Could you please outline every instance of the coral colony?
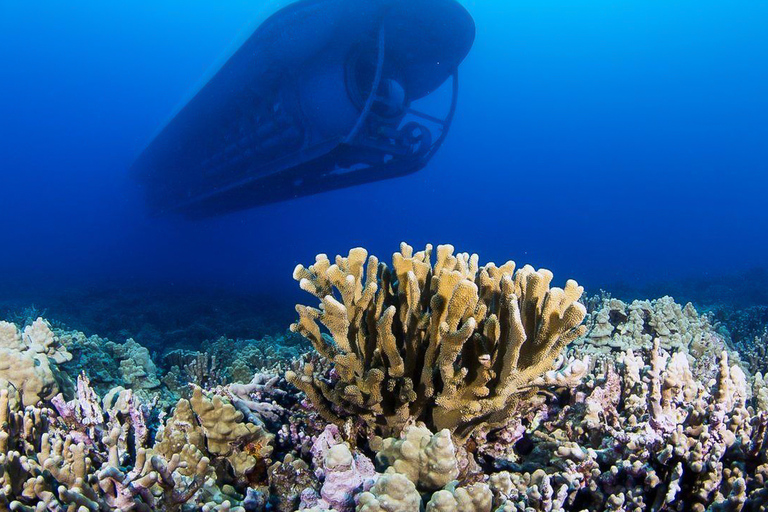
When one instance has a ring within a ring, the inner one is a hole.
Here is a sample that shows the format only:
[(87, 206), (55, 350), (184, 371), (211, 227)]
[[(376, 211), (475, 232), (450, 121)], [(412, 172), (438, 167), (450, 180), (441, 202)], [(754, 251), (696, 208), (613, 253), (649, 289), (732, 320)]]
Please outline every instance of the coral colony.
[(130, 339), (122, 344), (53, 327), (42, 318), (22, 325), (0, 322), (0, 509), (29, 512), (144, 511), (479, 512), (616, 510), (633, 511), (768, 511), (768, 391), (764, 339), (739, 352), (690, 305), (682, 307), (668, 297), (629, 304), (605, 297), (580, 302), (583, 290), (574, 280), (553, 288), (551, 271), (513, 264), (480, 266), (477, 255), (457, 254), (447, 245), (416, 252), (404, 243), (389, 266), (359, 247), (332, 261), (320, 254), (310, 267), (297, 266), (294, 275), (315, 305), (297, 305), (298, 320), (283, 337), (304, 336), (312, 348), (278, 338), (248, 342), (219, 339), (200, 352), (176, 350), (156, 364), (147, 349)]

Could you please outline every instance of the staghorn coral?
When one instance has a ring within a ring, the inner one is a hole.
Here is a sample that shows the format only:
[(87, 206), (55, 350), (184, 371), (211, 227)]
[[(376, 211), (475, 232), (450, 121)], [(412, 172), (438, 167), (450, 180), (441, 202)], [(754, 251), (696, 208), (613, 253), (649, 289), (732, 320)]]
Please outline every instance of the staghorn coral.
[(162, 363), (168, 370), (166, 374), (162, 376), (161, 380), (166, 387), (179, 397), (189, 398), (191, 391), (190, 383), (205, 389), (210, 389), (216, 386), (225, 384), (226, 379), (219, 365), (216, 357), (204, 352), (177, 349), (167, 353), (163, 356)]
[(768, 304), (735, 309), (733, 305), (723, 304), (714, 304), (707, 307), (706, 311), (720, 331), (729, 338), (731, 344), (743, 357), (752, 373), (768, 371), (768, 354), (764, 343), (768, 340), (766, 330), (768, 330)]
[[(432, 247), (416, 253), (405, 243), (400, 252), (394, 254), (392, 270), (361, 248), (352, 249), (347, 257), (337, 256), (334, 265), (323, 254), (308, 268), (298, 265), (293, 273), (301, 288), (321, 300), (320, 309), (298, 305), (299, 321), (290, 327), (307, 338), (322, 357), (333, 362), (333, 375), (318, 375), (313, 364), (307, 364), (297, 372), (287, 371), (286, 378), (303, 391), (326, 419), (341, 425), (345, 416), (355, 415), (384, 434), (398, 433), (409, 420), (421, 421), (434, 430), (448, 429), (462, 439), (482, 424), (503, 424), (518, 400), (536, 391), (532, 382), (550, 369), (564, 347), (585, 331), (580, 326), (586, 310), (578, 301), (582, 291), (575, 281), (568, 281), (564, 289), (550, 287), (552, 273), (526, 266), (515, 271), (515, 263), (478, 267), (478, 255), (456, 254), (450, 245), (437, 246), (436, 262), (431, 263)], [(320, 323), (329, 333), (322, 333)]]
[(220, 393), (229, 397), (235, 407), (242, 412), (248, 421), (260, 425), (267, 423), (279, 428), (283, 420), (288, 417), (290, 408), (297, 403), (296, 393), (292, 393), (288, 384), (280, 375), (263, 372), (255, 374), (248, 384), (234, 383), (218, 389)]
[[(382, 486), (360, 495), (358, 510), (390, 510), (385, 505), (395, 502), (400, 510), (410, 510), (403, 500), (419, 489), (427, 511), (489, 511), (514, 512), (574, 510), (766, 510), (768, 506), (768, 413), (757, 413), (747, 405), (747, 379), (738, 365), (731, 365), (726, 352), (720, 355), (716, 377), (707, 385), (694, 379), (686, 354), (679, 351), (668, 353), (656, 344), (651, 350), (638, 353), (629, 350), (614, 358), (603, 357), (562, 407), (559, 399), (548, 405), (549, 411), (522, 428), (534, 446), (520, 453), (509, 470), (478, 477), (483, 481), (473, 483), (469, 475), (438, 489), (419, 486), (418, 471), (398, 471), (393, 465), (378, 482), (390, 475), (405, 476), (391, 493)], [(407, 462), (419, 459), (417, 447), (403, 444)], [(381, 448), (376, 460), (386, 455)]]
[(745, 360), (751, 371), (757, 373), (768, 374), (768, 326), (763, 331), (761, 335), (756, 336), (750, 340), (743, 340), (736, 344), (736, 348)]
[[(215, 353), (193, 353), (192, 371), (178, 381), (208, 379), (209, 390), (189, 386), (189, 398), (171, 406), (153, 397), (163, 388), (133, 389), (125, 377), (136, 377), (121, 362), (145, 350), (107, 354), (106, 339), (78, 337), (70, 346), (65, 335), (54, 332), (54, 354), (62, 342), (80, 357), (95, 356), (76, 366), (77, 386), (23, 407), (14, 385), (0, 392), (0, 510), (74, 512), (118, 510), (342, 512), (359, 511), (468, 512), (603, 511), (768, 511), (768, 385), (763, 374), (743, 370), (723, 341), (694, 310), (664, 299), (632, 306), (607, 308), (609, 332), (593, 331), (597, 346), (586, 336), (562, 350), (544, 350), (548, 363), (525, 377), (496, 414), (469, 420), (439, 410), (438, 397), (485, 400), (497, 393), (501, 379), (497, 364), (514, 346), (522, 358), (541, 313), (552, 298), (548, 284), (533, 286), (538, 293), (514, 292), (519, 317), (503, 313), (505, 283), (539, 279), (532, 270), (505, 273), (491, 265), (477, 269), (477, 259), (440, 249), (447, 274), (436, 276), (427, 251), (415, 255), (404, 247), (391, 271), (378, 264), (365, 266), (366, 254), (340, 258), (337, 271), (325, 260), (328, 292), (321, 309), (305, 311), (321, 334), (313, 339), (325, 353), (305, 354), (297, 363), (309, 369), (306, 395), (282, 380), (278, 351), (260, 343), (250, 362), (238, 357), (244, 342), (219, 339)], [(29, 337), (54, 374), (72, 363), (59, 363), (50, 355), (49, 334)], [(323, 398), (329, 425), (309, 403), (313, 391)], [(379, 393), (379, 411), (355, 406), (359, 393), (366, 402)], [(438, 343), (425, 367), (435, 317), (439, 319)], [(407, 390), (423, 394), (428, 386), (419, 379), (427, 372), (432, 393), (409, 401)], [(251, 362), (275, 363), (272, 371), (249, 372)], [(382, 386), (365, 388), (366, 382), (378, 372), (382, 375)], [(526, 315), (526, 301), (541, 296), (533, 315)], [(500, 283), (483, 289), (483, 270)], [(509, 335), (518, 319), (526, 339)], [(450, 337), (475, 322), (467, 339)], [(312, 290), (321, 280), (307, 278), (300, 286)], [(373, 455), (382, 474), (376, 473), (368, 457)], [(403, 425), (394, 413), (408, 410)], [(313, 325), (301, 316), (307, 335)], [(409, 368), (416, 353), (419, 371)], [(452, 288), (447, 278), (460, 274)], [(360, 302), (371, 293), (368, 308)]]
[[(145, 402), (131, 388), (114, 387), (101, 398), (84, 374), (79, 375), (74, 395), (57, 395), (45, 404), (19, 409), (6, 390), (0, 396), (0, 449), (0, 510), (193, 510), (251, 512), (269, 510), (335, 512), (358, 510), (504, 512), (606, 510), (768, 510), (768, 413), (757, 410), (766, 402), (765, 378), (745, 374), (726, 352), (716, 355), (710, 380), (698, 378), (687, 347), (663, 348), (659, 338), (648, 347), (597, 352), (587, 343), (578, 344), (552, 364), (555, 369), (541, 373), (530, 383), (543, 391), (517, 400), (502, 425), (482, 424), (465, 439), (410, 423), (392, 439), (369, 438), (349, 420), (342, 425), (326, 425), (277, 374), (257, 373), (249, 383), (191, 390), (190, 400), (181, 400), (155, 434), (159, 418), (167, 408), (155, 401)], [(332, 362), (316, 355), (303, 358), (332, 383), (336, 377)], [(372, 451), (383, 474), (375, 473), (365, 454)], [(278, 434), (273, 455), (270, 429)], [(234, 455), (248, 452), (244, 466)], [(281, 460), (266, 468), (270, 458)], [(253, 427), (262, 432), (252, 439)], [(672, 319), (670, 329), (681, 329)], [(257, 440), (267, 440), (267, 451)]]
[(686, 354), (680, 351), (669, 353), (660, 348), (657, 340), (652, 350), (636, 352), (629, 350), (613, 358), (604, 358), (571, 396), (571, 402), (562, 408), (552, 404), (547, 414), (529, 426), (525, 434), (533, 443), (533, 448), (519, 457), (508, 472), (490, 477), (492, 485), (503, 510), (569, 510), (585, 508), (591, 510), (676, 510), (685, 503), (688, 510), (760, 510), (768, 504), (763, 486), (765, 468), (753, 476), (746, 468), (765, 466), (766, 425), (768, 417), (747, 407), (747, 381), (739, 365), (730, 365), (726, 352), (717, 361), (718, 372), (709, 385), (694, 379)]

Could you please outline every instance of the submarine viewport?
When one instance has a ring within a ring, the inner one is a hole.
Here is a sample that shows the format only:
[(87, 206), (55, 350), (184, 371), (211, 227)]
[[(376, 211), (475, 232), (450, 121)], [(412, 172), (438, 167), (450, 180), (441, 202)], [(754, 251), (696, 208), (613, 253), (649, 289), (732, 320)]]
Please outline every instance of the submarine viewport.
[(177, 212), (194, 217), (210, 216), (358, 184), (407, 175), (424, 167), (445, 140), (456, 110), (458, 90), (458, 67), (472, 48), (476, 29), (471, 15), (455, 0), (298, 0), (268, 17), (160, 131), (131, 166), (131, 173), (143, 189), (149, 208), (155, 213)]

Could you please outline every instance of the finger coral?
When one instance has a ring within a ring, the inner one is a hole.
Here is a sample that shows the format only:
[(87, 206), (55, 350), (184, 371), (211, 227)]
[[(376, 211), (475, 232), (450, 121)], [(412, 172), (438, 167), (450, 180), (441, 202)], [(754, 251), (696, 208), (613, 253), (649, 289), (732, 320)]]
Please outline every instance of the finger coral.
[(50, 399), (59, 391), (59, 384), (56, 378), (56, 364), (71, 360), (72, 356), (62, 345), (45, 320), (39, 318), (22, 330), (18, 329), (14, 323), (0, 322), (0, 388), (10, 388), (15, 391), (12, 396), (18, 395), (22, 405), (35, 405), (39, 400)]
[(380, 466), (392, 467), (394, 471), (405, 475), (420, 488), (431, 490), (440, 489), (459, 476), (459, 472), (455, 450), (449, 431), (445, 429), (433, 435), (425, 426), (409, 426), (402, 432), (401, 439), (389, 438), (384, 440), (381, 449), (377, 452), (376, 461)]
[(493, 495), (488, 485), (483, 483), (479, 483), (466, 487), (460, 487), (450, 486), (433, 494), (426, 507), (426, 512), (491, 512)]
[(290, 328), (306, 337), (321, 356), (334, 364), (330, 375), (320, 374), (312, 363), (285, 374), (288, 380), (303, 391), (326, 420), (339, 424), (348, 416), (355, 415), (385, 435), (399, 433), (408, 421), (423, 421), (433, 432), (446, 429), (459, 438), (464, 438), (480, 425), (502, 424), (520, 398), (535, 391), (534, 381), (549, 371), (565, 346), (585, 331), (580, 325), (587, 311), (578, 301), (583, 289), (570, 279), (564, 288), (550, 287), (552, 272), (527, 266), (515, 270), (515, 262), (479, 267), (477, 255), (455, 254), (452, 245), (438, 245), (434, 264), (432, 245), (419, 253), (403, 242), (400, 252), (394, 253), (391, 269), (361, 248), (352, 249), (347, 257), (337, 256), (334, 263), (321, 253), (310, 267), (297, 266), (293, 274), (302, 289), (320, 299), (319, 308), (297, 305), (299, 320)]
[(167, 459), (133, 442), (130, 454), (120, 451), (121, 438), (124, 434), (135, 442), (142, 437), (132, 420), (122, 419), (108, 410), (109, 421), (105, 419), (86, 378), (82, 377), (78, 383), (78, 399), (69, 403), (58, 401), (64, 415), (60, 416), (50, 409), (31, 406), (21, 410), (10, 401), (8, 391), (0, 389), (0, 509), (19, 511), (60, 510), (85, 511), (116, 510), (158, 510), (177, 511), (202, 488), (209, 460), (201, 457), (193, 468), (191, 478), (177, 472), (182, 467), (179, 454), (172, 455)]
[(414, 485), (406, 476), (393, 472), (389, 472), (379, 477), (376, 483), (369, 491), (360, 494), (356, 511), (361, 512), (420, 512), (421, 498)]
[(604, 298), (586, 320), (587, 332), (586, 336), (575, 341), (574, 345), (583, 345), (589, 352), (606, 353), (625, 350), (628, 348), (649, 350), (657, 340), (661, 348), (668, 351), (678, 351), (687, 355), (695, 375), (704, 380), (712, 379), (717, 371), (717, 360), (722, 350), (727, 350), (731, 358), (738, 362), (739, 355), (732, 349), (710, 323), (707, 316), (700, 316), (692, 304), (681, 305), (676, 303), (672, 297), (666, 296), (655, 300), (634, 300), (630, 304), (614, 298)]
[[(190, 453), (196, 461), (204, 453), (213, 463), (222, 465), (227, 472), (231, 472), (235, 480), (246, 481), (251, 473), (264, 466), (272, 450), (273, 435), (269, 433), (260, 425), (253, 424), (246, 421), (242, 412), (238, 411), (232, 404), (217, 395), (209, 396), (200, 387), (194, 387), (190, 400), (181, 399), (172, 416), (158, 435), (156, 450), (168, 458), (185, 446), (190, 446), (194, 448)], [(186, 467), (193, 467), (192, 460)]]

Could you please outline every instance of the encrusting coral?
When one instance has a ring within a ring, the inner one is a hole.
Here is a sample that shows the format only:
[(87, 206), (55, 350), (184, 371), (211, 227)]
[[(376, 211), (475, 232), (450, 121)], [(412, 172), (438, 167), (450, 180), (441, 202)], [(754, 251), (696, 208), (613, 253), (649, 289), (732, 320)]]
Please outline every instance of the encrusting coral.
[[(570, 279), (564, 288), (550, 288), (551, 272), (526, 266), (516, 270), (514, 262), (479, 267), (477, 255), (455, 254), (452, 245), (438, 245), (434, 265), (431, 246), (417, 253), (405, 243), (392, 259), (392, 270), (362, 248), (352, 249), (346, 257), (337, 256), (334, 264), (323, 254), (308, 268), (298, 265), (293, 273), (301, 288), (320, 299), (320, 308), (297, 305), (299, 321), (290, 328), (308, 338), (320, 355), (333, 362), (333, 375), (319, 375), (313, 364), (307, 364), (297, 372), (287, 371), (286, 378), (304, 392), (326, 420), (341, 424), (346, 416), (355, 415), (384, 434), (397, 433), (410, 421), (421, 421), (435, 431), (446, 429), (463, 439), (478, 426), (504, 423), (517, 402), (536, 390), (534, 381), (550, 370), (564, 347), (585, 331), (580, 325), (587, 311), (578, 301), (583, 289)], [(320, 325), (330, 334), (323, 334)]]

